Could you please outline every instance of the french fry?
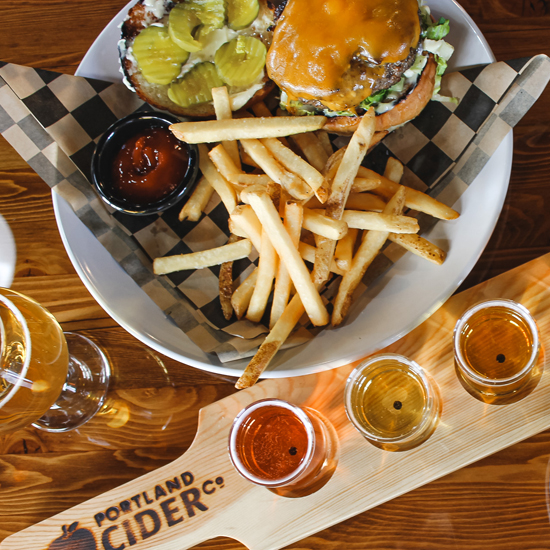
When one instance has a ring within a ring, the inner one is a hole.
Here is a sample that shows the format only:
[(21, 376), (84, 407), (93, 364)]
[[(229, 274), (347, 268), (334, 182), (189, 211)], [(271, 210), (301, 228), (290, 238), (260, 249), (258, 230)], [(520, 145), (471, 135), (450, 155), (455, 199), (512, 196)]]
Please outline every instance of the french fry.
[(290, 195), (298, 200), (303, 200), (308, 198), (313, 194), (310, 187), (298, 176), (285, 169), (273, 156), (260, 140), (252, 139), (240, 140), (243, 148), (274, 182), (279, 183)]
[[(362, 118), (348, 145), (334, 152), (327, 133), (323, 128), (325, 117), (272, 117), (264, 102), (251, 107), (254, 113), (235, 114), (231, 111), (226, 87), (213, 91), (217, 120), (175, 124), (170, 127), (176, 137), (192, 143), (200, 143), (202, 180), (180, 214), (180, 219), (198, 220), (215, 189), (230, 214), (228, 224), (232, 235), (226, 246), (204, 252), (154, 259), (154, 273), (167, 273), (181, 269), (192, 269), (221, 264), (219, 277), (220, 301), (224, 317), (229, 320), (234, 315), (258, 323), (265, 317), (269, 296), (273, 294), (269, 325), (271, 330), (235, 386), (240, 389), (255, 383), (288, 337), (305, 311), (314, 325), (322, 326), (331, 320), (319, 292), (331, 273), (343, 276), (333, 304), (332, 323), (336, 326), (342, 322), (350, 306), (353, 294), (364, 274), (387, 240), (436, 264), (442, 264), (446, 252), (417, 234), (419, 227), (417, 219), (402, 214), (404, 206), (443, 219), (454, 219), (459, 213), (425, 194), (401, 185), (404, 167), (397, 159), (389, 158), (383, 176), (361, 166), (365, 154), (385, 134), (376, 134), (373, 109)], [(232, 261), (250, 255), (253, 246), (259, 252), (259, 265), (233, 292)], [(253, 174), (243, 173), (240, 162), (256, 168)], [(204, 143), (222, 142), (209, 151)], [(311, 274), (305, 262), (314, 264)], [(361, 243), (356, 243), (362, 229)]]
[[(335, 251), (334, 257), (334, 261), (337, 267), (344, 272), (350, 269), (353, 257), (353, 252), (359, 230), (354, 228), (349, 228), (347, 234), (342, 239), (338, 241)], [(332, 266), (330, 271), (333, 271)]]
[[(353, 294), (360, 282), (367, 269), (381, 249), (389, 236), (389, 232), (385, 231), (368, 231), (364, 236), (360, 245), (353, 259), (350, 270), (345, 273), (340, 283), (336, 297), (334, 301), (334, 307), (332, 315), (332, 324), (337, 327), (343, 320), (351, 304)], [(395, 195), (390, 200), (384, 209), (384, 213), (390, 215), (398, 215), (402, 212), (405, 201), (405, 188), (401, 187)]]
[(387, 231), (395, 233), (417, 233), (419, 229), (418, 221), (414, 218), (408, 216), (398, 215), (391, 215), (383, 213), (358, 211), (350, 210), (345, 210), (342, 219), (350, 228), (366, 230)]
[(389, 240), (401, 246), (412, 253), (436, 264), (436, 265), (442, 265), (446, 257), (446, 252), (426, 239), (416, 234), (398, 234), (390, 233)]
[[(375, 129), (374, 111), (371, 107), (362, 118), (345, 151), (332, 182), (330, 194), (326, 204), (325, 215), (337, 220), (341, 219), (348, 196), (360, 165), (367, 151)], [(317, 254), (313, 272), (313, 282), (317, 285), (323, 284), (329, 276), (330, 266), (334, 253), (336, 241), (328, 239), (317, 247)]]
[[(424, 258), (440, 266), (444, 261), (446, 257), (445, 251), (433, 244), (424, 238), (416, 234), (402, 234), (390, 233), (388, 239), (404, 248), (412, 253)], [(388, 160), (384, 174), (384, 177), (396, 183), (400, 182), (403, 176), (403, 166), (401, 162), (391, 156)]]
[(227, 178), (232, 184), (237, 185), (266, 185), (272, 182), (271, 178), (264, 174), (255, 174), (237, 173), (232, 174), (228, 174)]
[(319, 209), (323, 210), (324, 212), (325, 205), (319, 201), (319, 199), (315, 196), (313, 196), (307, 201), (303, 203), (303, 206), (312, 210)]
[(278, 320), (256, 353), (235, 385), (236, 389), (243, 389), (252, 386), (259, 378), (288, 337), (303, 314), (305, 310), (298, 293), (291, 300)]
[(331, 156), (334, 152), (333, 147), (328, 134), (325, 130), (319, 130), (315, 132), (315, 134), (319, 140), (319, 142), (322, 147), (327, 155), (327, 158)]
[[(458, 212), (430, 196), (417, 190), (407, 187), (406, 190), (406, 207), (414, 210), (428, 214), (436, 218), (444, 220), (451, 220), (460, 217)], [(389, 180), (384, 180), (382, 184), (373, 191), (379, 193), (386, 198), (396, 191), (399, 184), (394, 183)]]
[(361, 210), (382, 212), (386, 204), (380, 197), (371, 193), (355, 193), (351, 192), (346, 203), (346, 209), (351, 210)]
[[(225, 320), (230, 320), (233, 314), (233, 308), (231, 304), (231, 299), (233, 292), (233, 277), (232, 273), (233, 269), (233, 261), (223, 262), (220, 268), (219, 277), (219, 293), (220, 303)], [(233, 234), (231, 234), (228, 240), (228, 245), (238, 241), (239, 237)]]
[(260, 255), (259, 259), (257, 280), (250, 301), (246, 316), (249, 321), (259, 323), (265, 311), (273, 283), (277, 268), (278, 258), (267, 231), (263, 227), (262, 231)]
[(200, 269), (247, 257), (251, 253), (252, 245), (249, 239), (243, 239), (238, 242), (203, 251), (164, 257), (155, 258), (153, 262), (153, 270), (156, 275), (166, 274), (178, 271)]
[[(217, 120), (227, 120), (232, 119), (232, 114), (231, 103), (227, 88), (227, 87), (212, 88), (212, 93), (213, 103)], [(235, 166), (240, 170), (241, 166), (241, 162), (239, 152), (238, 143), (235, 139), (231, 141), (224, 141), (222, 144), (225, 149), (231, 158)]]
[(328, 323), (328, 313), (319, 293), (312, 281), (309, 272), (286, 230), (275, 207), (266, 192), (258, 188), (249, 188), (243, 192), (241, 197), (243, 201), (247, 202), (251, 205), (262, 224), (263, 229), (267, 231), (273, 245), (279, 256), (280, 260), (284, 262), (311, 322), (318, 327)]
[(258, 268), (255, 268), (252, 272), (239, 286), (233, 293), (231, 300), (232, 307), (238, 319), (242, 319), (248, 308), (251, 297), (252, 296), (257, 279), (258, 273)]
[[(262, 100), (261, 102), (255, 103), (252, 107), (253, 114), (257, 117), (271, 117), (272, 115), (270, 111), (266, 105)], [(279, 136), (279, 140), (286, 146), (288, 147), (289, 145), (287, 138), (284, 136)]]
[(404, 169), (403, 164), (394, 157), (389, 157), (386, 166), (384, 173), (384, 177), (394, 182), (399, 183), (403, 176)]
[(338, 240), (345, 236), (348, 230), (348, 225), (345, 221), (332, 219), (318, 211), (305, 208), (304, 211), (303, 227), (313, 233), (324, 237), (328, 239)]
[(381, 141), (390, 132), (386, 131), (382, 131), (378, 132), (375, 132), (375, 133), (371, 141), (369, 148), (369, 150), (371, 149)]
[(238, 186), (231, 181), (232, 177), (241, 173), (242, 175), (242, 170), (235, 165), (231, 156), (223, 144), (220, 144), (209, 151), (208, 155), (222, 176), (234, 186), (242, 189), (242, 185)]
[(172, 133), (181, 141), (189, 143), (210, 143), (237, 140), (287, 136), (304, 132), (312, 132), (323, 127), (327, 118), (323, 116), (317, 116), (299, 117), (289, 116), (287, 117), (263, 117), (208, 121), (179, 122), (169, 126)]
[[(360, 178), (364, 178), (368, 180), (372, 179), (381, 183), (383, 179), (388, 179), (374, 171), (365, 167), (366, 166), (362, 166), (358, 168), (357, 177)], [(395, 182), (398, 183), (400, 182)]]
[[(375, 189), (380, 186), (382, 182), (381, 177), (359, 177), (358, 175), (355, 179), (350, 192), (355, 194), (367, 191), (371, 191)], [(364, 167), (360, 167), (360, 169)]]
[[(304, 260), (313, 264), (315, 260), (316, 248), (313, 246), (302, 241), (300, 241), (298, 247), (301, 256)], [(344, 271), (337, 265), (334, 259), (331, 263), (330, 271), (338, 275), (343, 275)]]
[(241, 144), (239, 148), (241, 159), (243, 164), (253, 167), (259, 170), (261, 169), (258, 164), (254, 161), (242, 147), (242, 145)]
[(220, 197), (229, 214), (232, 212), (237, 205), (237, 197), (235, 189), (233, 187), (218, 171), (208, 155), (208, 148), (203, 144), (199, 144), (199, 157), (200, 155), (199, 165), (203, 175), (218, 194)]
[(346, 150), (347, 146), (339, 149), (332, 154), (327, 160), (323, 168), (322, 172), (328, 182), (332, 183)]
[[(302, 204), (300, 203), (294, 203), (291, 198), (285, 190), (281, 188), (279, 195), (279, 202), (278, 209), (280, 217), (284, 220), (285, 218), (285, 212), (289, 201), (294, 204)], [(301, 214), (301, 219), (303, 216)], [(301, 227), (301, 220), (300, 225)]]
[[(276, 277), (270, 316), (270, 328), (272, 328), (283, 312), (289, 300), (292, 287), (292, 281), (284, 263), (280, 260)], [(303, 218), (303, 207), (297, 203), (285, 201), (284, 214), (284, 226), (288, 233), (292, 241), (293, 245), (297, 248), (300, 240)]]
[(318, 197), (321, 202), (326, 201), (327, 196), (327, 191), (323, 187), (325, 180), (322, 174), (290, 149), (284, 145), (276, 138), (266, 138), (259, 141), (269, 150), (275, 159), (287, 169), (298, 176), (306, 182), (316, 194), (319, 192)]
[(262, 227), (260, 222), (254, 211), (250, 205), (238, 205), (230, 215), (230, 220), (236, 226), (230, 230), (236, 234), (250, 239), (254, 247), (259, 253), (261, 249), (262, 231)]
[(308, 161), (314, 168), (321, 173), (328, 159), (328, 155), (321, 144), (318, 137), (313, 133), (294, 134), (291, 138), (302, 152)]
[(263, 101), (256, 103), (252, 106), (252, 110), (255, 116), (258, 117), (271, 117), (272, 115), (271, 113)]
[(265, 190), (270, 197), (273, 202), (276, 209), (279, 209), (281, 194), (285, 190), (281, 186), (271, 181), (265, 188)]
[(369, 109), (368, 113), (364, 115), (357, 129), (353, 135), (346, 149), (332, 183), (330, 196), (326, 204), (327, 214), (335, 219), (340, 219), (345, 207), (346, 202), (349, 195), (360, 165), (367, 151), (371, 139), (374, 132), (374, 109)]
[(212, 97), (216, 116), (217, 120), (227, 120), (233, 118), (232, 113), (227, 87), (223, 86), (222, 87), (212, 88)]
[(198, 221), (200, 218), (208, 202), (214, 191), (214, 189), (203, 175), (199, 181), (191, 195), (180, 212), (178, 217), (179, 221), (183, 221), (187, 219), (190, 221)]
[[(421, 212), (425, 213), (439, 219), (446, 220), (451, 220), (460, 217), (458, 212), (430, 196), (422, 192), (406, 186), (406, 207)], [(357, 175), (362, 178), (372, 178), (380, 180), (380, 184), (372, 189), (374, 193), (378, 194), (387, 199), (391, 198), (397, 191), (401, 185), (362, 166)]]
[[(271, 329), (269, 333), (235, 385), (236, 389), (243, 389), (254, 385), (273, 359), (292, 331), (304, 313), (305, 309), (298, 293), (292, 298), (275, 324)], [(299, 243), (301, 248), (304, 243)]]

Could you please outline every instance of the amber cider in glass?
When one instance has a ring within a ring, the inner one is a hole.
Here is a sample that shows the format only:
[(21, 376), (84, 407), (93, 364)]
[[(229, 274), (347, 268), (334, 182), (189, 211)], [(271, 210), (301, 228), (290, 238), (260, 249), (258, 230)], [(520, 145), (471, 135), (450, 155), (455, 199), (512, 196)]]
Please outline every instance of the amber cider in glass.
[(468, 309), (458, 321), (454, 333), (454, 351), (457, 372), (472, 394), (486, 402), (492, 402), (492, 397), (509, 395), (521, 391), (536, 373), (540, 349), (539, 335), (535, 321), (528, 310), (522, 305), (514, 301), (501, 299), (482, 302)]
[(441, 409), (441, 401), (435, 381), (416, 363), (401, 355), (388, 353), (373, 356), (362, 363), (349, 375), (345, 390), (345, 406), (348, 417), (361, 434), (374, 445), (388, 451), (403, 451), (418, 446), (430, 437), (435, 429), (439, 420)]
[(229, 439), (229, 452), (231, 461), (238, 472), (248, 481), (267, 488), (282, 496), (291, 497), (305, 496), (319, 489), (329, 480), (337, 465), (338, 453), (338, 444), (336, 432), (328, 420), (312, 408), (298, 407), (280, 399), (265, 399), (253, 403), (241, 411), (236, 417), (231, 429)]

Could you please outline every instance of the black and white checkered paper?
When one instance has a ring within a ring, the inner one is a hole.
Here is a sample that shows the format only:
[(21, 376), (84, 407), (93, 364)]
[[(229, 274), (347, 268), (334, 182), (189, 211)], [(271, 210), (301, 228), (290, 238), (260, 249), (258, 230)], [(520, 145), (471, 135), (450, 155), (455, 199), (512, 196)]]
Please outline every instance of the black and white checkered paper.
[[(242, 320), (226, 321), (221, 312), (218, 283), (219, 267), (180, 272), (159, 277), (152, 273), (152, 260), (156, 257), (204, 250), (225, 244), (229, 235), (227, 211), (215, 193), (199, 222), (177, 221), (181, 205), (176, 205), (164, 213), (137, 217), (115, 213), (102, 202), (90, 183), (90, 163), (95, 144), (107, 127), (130, 112), (151, 109), (123, 85), (67, 75), (0, 62), (0, 132), (47, 184), (68, 201), (77, 215), (125, 270), (173, 321), (205, 352), (216, 353), (223, 362), (253, 354), (268, 328)], [(431, 102), (419, 117), (394, 132), (370, 152), (363, 163), (381, 174), (390, 155), (404, 163), (403, 183), (427, 193), (452, 206), (485, 165), (503, 139), (534, 103), (550, 80), (550, 58), (540, 56), (478, 66), (446, 75), (443, 79), (441, 93), (459, 98), (459, 104)], [(400, 256), (400, 248), (390, 243), (367, 274), (363, 285), (390, 266)], [(236, 282), (249, 274), (258, 260), (255, 250), (250, 258), (235, 262), (233, 271)], [(306, 323), (299, 328), (290, 342), (293, 346), (319, 331)], [(425, 230), (437, 221), (420, 215), (421, 227)], [(334, 290), (329, 286), (324, 297), (328, 302)], [(336, 138), (336, 146), (341, 145), (342, 138)]]

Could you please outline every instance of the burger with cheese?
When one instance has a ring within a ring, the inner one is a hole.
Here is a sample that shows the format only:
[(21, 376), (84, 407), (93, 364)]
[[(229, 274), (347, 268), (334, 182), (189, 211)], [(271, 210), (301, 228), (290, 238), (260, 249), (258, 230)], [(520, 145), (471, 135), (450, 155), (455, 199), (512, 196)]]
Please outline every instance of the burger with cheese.
[(454, 48), (443, 40), (449, 30), (449, 21), (445, 19), (434, 20), (423, 0), (320, 0), (313, 5), (309, 0), (288, 0), (277, 21), (266, 61), (267, 75), (281, 88), (281, 107), (294, 115), (322, 114), (329, 117), (325, 129), (337, 133), (346, 134), (354, 131), (363, 113), (372, 106), (376, 113), (376, 132), (386, 133), (416, 117), (431, 99), (449, 100), (439, 95), (441, 77)]

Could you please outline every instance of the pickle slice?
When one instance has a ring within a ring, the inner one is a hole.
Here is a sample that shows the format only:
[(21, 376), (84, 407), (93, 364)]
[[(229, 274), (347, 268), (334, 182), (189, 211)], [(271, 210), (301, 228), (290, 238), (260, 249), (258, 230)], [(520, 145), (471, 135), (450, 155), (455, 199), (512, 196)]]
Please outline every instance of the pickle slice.
[(171, 84), (168, 90), (168, 97), (175, 103), (183, 107), (187, 107), (198, 104), (212, 101), (212, 97), (211, 88), (223, 86), (224, 84), (217, 72), (213, 63), (209, 62), (203, 62), (196, 65), (179, 80)]
[(261, 41), (254, 37), (239, 35), (239, 36), (224, 44), (217, 50), (214, 59), (217, 71), (222, 80), (231, 86), (239, 87), (251, 85), (261, 73), (265, 65), (266, 53), (266, 47)]
[(133, 54), (138, 64), (140, 71), (147, 82), (157, 84), (168, 84), (174, 80), (180, 73), (182, 64), (187, 60), (189, 53), (180, 47), (172, 41), (166, 28), (162, 26), (152, 26), (146, 28), (140, 32), (134, 41), (133, 48)]
[(221, 28), (224, 26), (226, 15), (225, 0), (187, 0), (186, 4), (193, 11), (204, 26), (204, 32), (209, 32), (213, 30)]
[(180, 47), (189, 52), (197, 52), (203, 47), (198, 41), (194, 39), (192, 33), (193, 29), (200, 24), (200, 20), (190, 5), (186, 3), (179, 3), (170, 11), (168, 29), (171, 39)]
[(234, 30), (239, 30), (249, 26), (256, 18), (259, 12), (259, 4), (258, 0), (229, 0), (227, 7), (227, 12), (228, 26)]

